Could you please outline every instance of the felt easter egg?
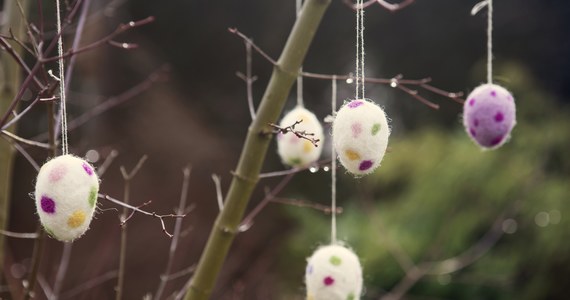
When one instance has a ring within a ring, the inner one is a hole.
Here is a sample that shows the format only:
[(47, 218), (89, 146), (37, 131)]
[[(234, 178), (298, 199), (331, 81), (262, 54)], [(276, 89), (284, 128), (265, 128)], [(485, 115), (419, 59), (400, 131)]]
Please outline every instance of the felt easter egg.
[(463, 124), (468, 134), (478, 145), (484, 149), (493, 149), (499, 147), (507, 141), (510, 137), (510, 133), (516, 123), (516, 114), (514, 98), (505, 88), (494, 84), (483, 84), (472, 91), (467, 98), (464, 104), (463, 117)]
[(353, 300), (360, 299), (360, 295), (362, 290), (362, 269), (358, 258), (352, 251), (345, 247), (337, 244), (324, 246), (316, 250), (308, 260), (305, 276), (305, 280), (307, 291), (307, 300)]
[(280, 127), (284, 128), (292, 125), (299, 121), (302, 121), (293, 128), (299, 132), (303, 131), (309, 134), (314, 134), (309, 137), (319, 140), (317, 147), (311, 141), (299, 137), (291, 132), (278, 134), (277, 139), (278, 153), (283, 163), (293, 167), (305, 167), (317, 161), (321, 154), (324, 141), (323, 129), (317, 118), (313, 113), (301, 106), (297, 106), (283, 117), (280, 123)]
[(81, 236), (88, 229), (95, 210), (99, 185), (99, 179), (93, 167), (83, 159), (70, 155), (63, 155), (50, 160), (42, 166), (37, 177), (35, 191), (36, 208), (42, 224), (48, 234), (61, 241), (71, 241)]
[(334, 146), (341, 163), (349, 172), (358, 175), (364, 175), (373, 172), (380, 164), (386, 151), (390, 132), (386, 115), (380, 107), (371, 101), (364, 99), (358, 99), (345, 103), (337, 112), (334, 120), (332, 132), (334, 139)]

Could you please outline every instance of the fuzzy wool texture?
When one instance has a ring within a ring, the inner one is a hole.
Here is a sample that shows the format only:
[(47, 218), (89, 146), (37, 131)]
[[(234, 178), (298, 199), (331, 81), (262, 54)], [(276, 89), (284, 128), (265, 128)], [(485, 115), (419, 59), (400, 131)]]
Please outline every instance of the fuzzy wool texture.
[(301, 106), (298, 106), (285, 115), (279, 124), (282, 128), (290, 126), (294, 124), (298, 121), (302, 121), (293, 128), (297, 131), (303, 131), (315, 135), (309, 136), (319, 140), (317, 148), (308, 140), (297, 137), (294, 133), (290, 132), (285, 134), (279, 133), (277, 136), (278, 153), (283, 163), (289, 166), (296, 167), (305, 167), (317, 161), (321, 154), (324, 141), (324, 135), (322, 126), (315, 115), (313, 113)]
[(467, 98), (464, 104), (463, 117), (463, 124), (469, 136), (483, 149), (494, 149), (499, 147), (509, 140), (510, 134), (516, 123), (516, 110), (514, 98), (509, 91), (502, 87), (494, 84), (483, 84), (472, 91)]
[(63, 155), (50, 160), (41, 167), (36, 180), (35, 194), (36, 208), (42, 224), (47, 233), (55, 239), (68, 242), (78, 238), (88, 229), (94, 213), (97, 201), (97, 195), (99, 188), (99, 180), (94, 168), (89, 163), (82, 159), (71, 155)]
[(305, 276), (305, 280), (307, 291), (307, 300), (353, 300), (360, 299), (363, 281), (362, 276), (362, 269), (358, 257), (349, 249), (343, 246), (336, 244), (324, 246), (316, 250), (308, 260)]
[(334, 146), (341, 163), (349, 172), (355, 175), (364, 175), (372, 173), (380, 164), (385, 154), (387, 148), (390, 130), (385, 112), (375, 103), (366, 99), (358, 99), (345, 103), (337, 112), (333, 123), (332, 132), (334, 142)]

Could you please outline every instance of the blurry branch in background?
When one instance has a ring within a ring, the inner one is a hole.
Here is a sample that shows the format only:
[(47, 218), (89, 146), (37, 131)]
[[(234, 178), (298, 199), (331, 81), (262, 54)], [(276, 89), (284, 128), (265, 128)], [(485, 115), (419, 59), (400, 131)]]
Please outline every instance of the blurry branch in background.
[(71, 256), (73, 244), (74, 243), (68, 242), (63, 244), (63, 251), (57, 271), (53, 287), (52, 293), (48, 297), (49, 300), (55, 300), (59, 297), (68, 268)]
[[(365, 78), (365, 83), (380, 84), (388, 85), (393, 88), (397, 88), (420, 102), (433, 109), (439, 109), (439, 105), (428, 100), (419, 94), (419, 91), (409, 87), (411, 86), (418, 87), (438, 95), (452, 100), (458, 103), (462, 104), (464, 100), (462, 99), (463, 93), (461, 92), (449, 92), (433, 86), (429, 83), (433, 80), (429, 77), (421, 79), (404, 79), (403, 75), (399, 74), (389, 79), (381, 78)], [(303, 77), (330, 81), (333, 79), (343, 81), (349, 84), (355, 83), (355, 77), (351, 74), (346, 75), (330, 74), (322, 74), (302, 71), (301, 74)], [(254, 44), (252, 40), (235, 28), (228, 28), (229, 32), (236, 35), (243, 40), (246, 44), (250, 44), (261, 56), (276, 67), (278, 67), (277, 62), (273, 59), (256, 45)]]
[(352, 1), (350, 0), (343, 0), (344, 3), (351, 8), (355, 10), (360, 9), (364, 9), (372, 5), (377, 4), (390, 11), (393, 12), (403, 9), (412, 4), (416, 1), (414, 0), (404, 0), (399, 3), (389, 3), (388, 1), (382, 0), (368, 0), (364, 2), (361, 6), (359, 6)]
[[(127, 207), (125, 206), (120, 216), (121, 232), (119, 255), (119, 266), (118, 281), (115, 289), (116, 291), (116, 299), (121, 300), (123, 292), (126, 257), (127, 229), (127, 221), (131, 218), (134, 213), (134, 211), (127, 218)], [(138, 173), (148, 158), (148, 155), (143, 155), (133, 169), (128, 173), (123, 165), (120, 169), (124, 182), (124, 187), (123, 200), (125, 204), (129, 204), (130, 200), (130, 187), (131, 181)], [(139, 208), (149, 203), (148, 202), (138, 207)]]
[[(170, 244), (168, 258), (165, 270), (160, 276), (160, 283), (154, 296), (153, 299), (160, 300), (168, 281), (178, 277), (171, 273), (174, 262), (174, 258), (178, 243), (181, 234), (182, 224), (182, 218), (176, 219), (174, 230), (173, 233), (173, 237)], [(191, 167), (186, 167), (183, 171), (183, 180), (181, 194), (178, 209), (174, 212), (180, 215), (188, 213), (192, 208), (187, 208), (186, 205), (188, 194), (190, 179), (191, 171)], [(191, 267), (193, 272), (194, 267)]]
[(255, 108), (253, 100), (253, 90), (252, 92), (253, 83), (257, 80), (258, 76), (252, 76), (252, 45), (244, 41), (244, 43), (246, 50), (246, 75), (240, 72), (236, 72), (236, 76), (243, 80), (246, 84), (247, 98), (248, 105), (252, 121), (255, 117)]
[(61, 294), (59, 298), (61, 300), (72, 299), (76, 299), (77, 295), (87, 291), (99, 285), (117, 277), (118, 275), (118, 271), (110, 271), (100, 276), (94, 278), (72, 289)]

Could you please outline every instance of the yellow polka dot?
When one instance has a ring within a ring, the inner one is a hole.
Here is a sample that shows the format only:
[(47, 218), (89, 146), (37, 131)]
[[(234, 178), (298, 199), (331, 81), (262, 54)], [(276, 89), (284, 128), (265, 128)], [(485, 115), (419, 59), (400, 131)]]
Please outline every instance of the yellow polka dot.
[(72, 228), (76, 228), (80, 226), (84, 223), (86, 217), (84, 212), (80, 210), (77, 211), (76, 211), (68, 218), (67, 222), (68, 226)]
[(303, 147), (303, 151), (306, 153), (310, 153), (313, 149), (314, 146), (313, 145), (311, 142), (306, 140), (305, 142), (304, 140)]
[(345, 151), (345, 153), (346, 157), (350, 160), (360, 160), (361, 157), (360, 156), (356, 151), (349, 149)]

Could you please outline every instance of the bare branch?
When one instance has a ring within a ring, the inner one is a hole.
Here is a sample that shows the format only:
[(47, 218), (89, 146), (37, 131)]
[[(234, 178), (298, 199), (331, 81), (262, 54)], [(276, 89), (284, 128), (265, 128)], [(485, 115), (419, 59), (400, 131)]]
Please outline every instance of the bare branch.
[(36, 232), (30, 233), (21, 233), (8, 231), (4, 230), (0, 230), (0, 234), (4, 235), (4, 236), (16, 238), (25, 239), (36, 239), (38, 238), (38, 234)]
[(245, 43), (250, 45), (262, 56), (268, 61), (275, 66), (276, 64), (277, 66), (277, 61), (276, 61), (272, 58), (254, 43), (251, 39), (247, 37), (236, 28), (228, 28), (228, 31), (240, 37)]
[(221, 180), (220, 176), (216, 175), (217, 174), (212, 174), (212, 179), (214, 182), (216, 190), (216, 196), (220, 212), (221, 211), (223, 210), (224, 203), (223, 205), (223, 197), (221, 187)]
[(109, 154), (104, 161), (97, 169), (98, 176), (101, 177), (105, 174), (109, 167), (117, 156), (118, 156), (119, 152), (118, 151), (113, 149)]
[(62, 256), (61, 257), (59, 266), (56, 275), (53, 288), (52, 296), (47, 298), (51, 300), (56, 300), (60, 294), (63, 283), (65, 279), (65, 276), (67, 272), (71, 256), (73, 245), (73, 243), (64, 243)]
[[(154, 297), (155, 300), (159, 300), (161, 297), (168, 281), (172, 279), (177, 273), (171, 275), (171, 270), (174, 263), (174, 258), (178, 243), (182, 226), (182, 218), (178, 218), (175, 223), (175, 226), (169, 250), (169, 254), (167, 264), (164, 272), (160, 277), (160, 283), (156, 293)], [(191, 167), (186, 167), (183, 171), (183, 179), (181, 195), (178, 209), (175, 213), (183, 214), (185, 209), (188, 195), (189, 183), (190, 183)], [(190, 272), (194, 272), (195, 266), (192, 266)], [(184, 273), (183, 275), (177, 275), (179, 276), (183, 276), (188, 273)]]
[(0, 133), (18, 142), (32, 146), (33, 146), (45, 149), (49, 149), (51, 145), (44, 143), (38, 142), (31, 140), (26, 139), (21, 137), (6, 130), (2, 130)]
[(61, 295), (60, 300), (70, 299), (74, 299), (78, 295), (91, 289), (109, 280), (116, 278), (119, 272), (115, 271), (111, 271), (90, 280), (66, 292)]
[(135, 211), (139, 213), (157, 218), (161, 222), (161, 226), (163, 231), (167, 236), (172, 237), (172, 235), (165, 229), (164, 218), (182, 218), (186, 216), (185, 214), (168, 214), (160, 215), (153, 212), (149, 212), (133, 206), (125, 203), (108, 195), (104, 194), (98, 194), (98, 198), (100, 198)]
[[(273, 198), (269, 200), (271, 202), (301, 207), (307, 208), (311, 208), (316, 210), (324, 212), (326, 214), (331, 214), (332, 210), (330, 206), (324, 205), (317, 203), (305, 200), (297, 199), (275, 198)], [(337, 207), (336, 210), (336, 214), (340, 214), (344, 211), (342, 207)]]
[(301, 121), (303, 120), (298, 120), (293, 124), (289, 126), (283, 127), (280, 126), (272, 123), (267, 124), (275, 129), (274, 134), (280, 133), (282, 134), (286, 134), (290, 132), (294, 134), (299, 138), (304, 139), (311, 142), (315, 147), (318, 147), (319, 139), (314, 138), (312, 137), (316, 134), (314, 133), (309, 133), (303, 130), (301, 131), (295, 130), (295, 126), (303, 122)]
[(129, 30), (146, 25), (153, 22), (155, 19), (152, 15), (146, 18), (138, 21), (132, 21), (126, 24), (122, 24), (118, 26), (116, 30), (112, 33), (103, 38), (88, 45), (77, 49), (71, 49), (69, 50), (61, 56), (57, 56), (45, 58), (41, 59), (40, 62), (45, 63), (55, 61), (61, 58), (65, 58), (100, 47), (102, 45), (111, 43), (114, 38), (123, 33)]
[(267, 178), (283, 176), (290, 174), (298, 173), (307, 170), (307, 169), (316, 168), (322, 167), (327, 168), (329, 163), (331, 162), (331, 159), (325, 159), (327, 160), (322, 160), (311, 165), (303, 167), (294, 167), (290, 169), (279, 171), (269, 172), (265, 173), (261, 173), (259, 176), (260, 180), (262, 178)]

